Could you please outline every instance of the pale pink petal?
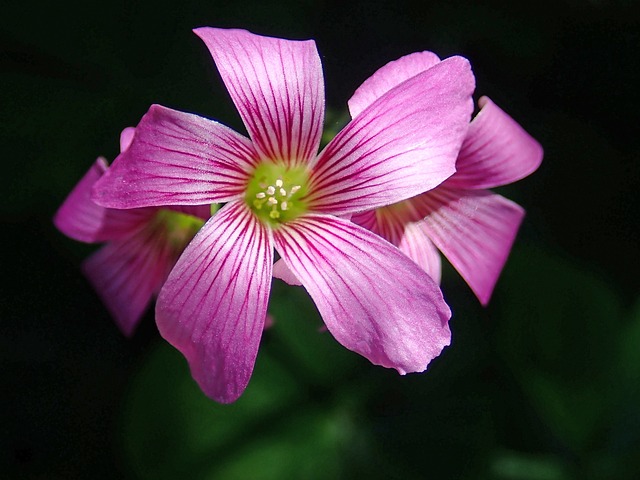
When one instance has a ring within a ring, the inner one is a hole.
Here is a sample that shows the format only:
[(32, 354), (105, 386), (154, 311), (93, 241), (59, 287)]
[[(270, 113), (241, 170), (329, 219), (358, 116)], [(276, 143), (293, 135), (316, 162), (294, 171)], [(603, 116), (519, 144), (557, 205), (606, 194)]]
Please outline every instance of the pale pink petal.
[(420, 266), (436, 283), (440, 284), (441, 278), (441, 259), (440, 254), (429, 237), (424, 228), (422, 228), (422, 222), (417, 223), (409, 223), (405, 226), (404, 233), (398, 246), (400, 250)]
[(360, 86), (354, 93), (348, 103), (349, 110), (352, 118), (358, 116), (363, 110), (388, 91), (406, 80), (424, 71), (440, 62), (439, 57), (434, 53), (426, 51), (409, 54), (389, 63), (379, 69)]
[(257, 149), (265, 158), (283, 161), (290, 164), (306, 163), (316, 155), (321, 137), (324, 114), (324, 85), (321, 62), (314, 41), (293, 41), (261, 36), (242, 30), (232, 30), (204, 27), (193, 30), (206, 44), (215, 62), (228, 90)]
[(281, 280), (290, 285), (297, 286), (301, 286), (302, 284), (298, 278), (293, 273), (282, 259), (280, 259), (274, 263), (273, 270), (272, 274), (274, 278), (277, 278)]
[(126, 240), (109, 243), (83, 262), (83, 271), (111, 314), (124, 335), (130, 336), (147, 308), (154, 294), (158, 291), (177, 256), (177, 252), (153, 228), (146, 228)]
[(156, 307), (156, 319), (161, 335), (184, 354), (189, 363), (192, 374), (206, 395), (220, 402), (228, 403), (237, 399), (246, 387), (252, 372), (265, 320), (270, 287), (273, 258), (270, 234), (243, 202), (230, 202), (210, 219), (187, 247), (169, 276), (159, 295)]
[(56, 213), (53, 220), (54, 224), (62, 233), (76, 240), (89, 243), (108, 241), (122, 238), (130, 235), (148, 221), (155, 213), (154, 209), (117, 210), (104, 208), (94, 203), (91, 199), (91, 190), (96, 181), (102, 176), (107, 169), (107, 164), (105, 159), (100, 156), (70, 193)]
[(432, 212), (419, 224), (423, 230), (464, 278), (484, 306), (488, 303), (500, 273), (506, 261), (524, 215), (524, 210), (513, 202), (499, 195), (483, 190), (458, 190), (441, 187), (418, 198)]
[(471, 96), (474, 86), (474, 78), (467, 60), (460, 57), (452, 57), (394, 87), (368, 107), (345, 127), (324, 149), (313, 168), (310, 191), (307, 200), (310, 208), (324, 213), (341, 214), (360, 211), (394, 203), (431, 189), (455, 172), (455, 160), (467, 130), (473, 106)]
[(256, 154), (249, 140), (219, 123), (191, 114), (179, 112), (154, 104), (137, 125), (131, 146), (118, 156), (105, 175), (94, 186), (93, 199), (101, 205), (114, 208), (131, 208), (147, 206), (186, 205), (208, 204), (229, 201), (242, 195), (250, 174), (255, 166)]
[(507, 114), (487, 97), (482, 97), (479, 102), (481, 110), (473, 120), (461, 149), (456, 166), (457, 172), (448, 182), (449, 186), (460, 188), (480, 189), (491, 188), (511, 183), (526, 177), (537, 169), (542, 161), (543, 151), (541, 145)]
[(413, 203), (414, 199), (408, 199), (398, 206), (386, 207), (354, 214), (351, 219), (355, 223), (377, 234), (399, 248), (404, 253), (426, 271), (436, 283), (440, 283), (441, 273), (441, 261), (439, 253), (422, 228), (416, 222), (422, 219), (427, 210), (423, 207), (421, 212)]
[(120, 151), (122, 152), (126, 150), (132, 143), (135, 132), (135, 127), (127, 127), (121, 132), (120, 139)]
[(450, 341), (448, 322), (450, 312), (436, 283), (421, 269), (396, 248), (376, 235), (352, 223), (336, 217), (320, 215), (307, 215), (288, 223), (273, 231), (276, 248), (293, 273), (299, 278), (313, 299), (326, 325), (336, 340), (346, 347), (368, 358), (372, 363), (395, 369), (401, 374), (424, 371), (429, 363)]

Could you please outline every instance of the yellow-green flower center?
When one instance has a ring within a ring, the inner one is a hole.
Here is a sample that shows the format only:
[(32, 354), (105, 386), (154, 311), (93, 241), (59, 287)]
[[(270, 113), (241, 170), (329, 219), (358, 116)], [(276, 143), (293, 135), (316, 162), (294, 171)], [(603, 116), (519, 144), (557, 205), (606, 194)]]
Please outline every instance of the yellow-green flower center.
[(161, 230), (167, 243), (180, 252), (191, 240), (203, 225), (206, 222), (201, 218), (167, 209), (160, 209), (156, 214), (152, 225), (157, 229)]
[(293, 219), (307, 211), (307, 206), (303, 199), (307, 193), (308, 179), (308, 170), (304, 167), (289, 167), (280, 163), (263, 162), (256, 169), (247, 186), (245, 200), (247, 204), (262, 221), (272, 226), (277, 226)]

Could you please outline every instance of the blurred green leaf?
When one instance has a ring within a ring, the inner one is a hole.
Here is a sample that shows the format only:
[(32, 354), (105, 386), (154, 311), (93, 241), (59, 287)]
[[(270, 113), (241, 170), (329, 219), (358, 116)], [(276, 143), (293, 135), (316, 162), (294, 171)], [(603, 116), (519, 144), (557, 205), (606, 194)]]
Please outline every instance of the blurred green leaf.
[(562, 480), (569, 479), (566, 466), (561, 459), (548, 455), (535, 455), (518, 452), (503, 451), (498, 453), (491, 462), (491, 478), (498, 480)]
[(534, 407), (549, 429), (567, 446), (576, 452), (583, 451), (597, 439), (598, 429), (603, 425), (613, 399), (610, 388), (612, 368), (615, 358), (623, 315), (619, 299), (607, 284), (588, 271), (581, 270), (566, 260), (541, 251), (520, 248), (515, 250), (504, 273), (494, 305), (501, 315), (496, 336), (497, 347), (511, 368)]
[(186, 362), (179, 352), (163, 342), (156, 345), (133, 381), (123, 417), (122, 438), (126, 455), (134, 471), (139, 478), (176, 478), (182, 473), (200, 475), (218, 461), (232, 445), (241, 445), (253, 430), (260, 430), (269, 426), (265, 423), (271, 416), (278, 418), (284, 408), (300, 397), (292, 380), (282, 368), (267, 355), (260, 355), (256, 367), (256, 371), (246, 392), (237, 402), (231, 405), (220, 405), (205, 397), (191, 377)]
[(318, 331), (321, 323), (315, 309), (303, 290), (290, 287), (282, 289), (275, 285), (270, 310), (275, 325), (265, 332), (254, 373), (247, 389), (237, 402), (230, 405), (220, 405), (204, 396), (191, 377), (185, 359), (168, 344), (160, 343), (156, 345), (133, 380), (122, 418), (122, 441), (124, 453), (136, 478), (163, 479), (190, 478), (332, 478), (341, 472), (346, 460), (345, 445), (351, 444), (356, 432), (356, 423), (350, 406), (358, 401), (360, 392), (343, 388), (342, 379), (353, 369), (354, 355), (338, 345), (328, 333)]
[(293, 287), (276, 280), (273, 285), (269, 307), (269, 311), (274, 320), (274, 328), (268, 332), (270, 341), (274, 345), (268, 345), (272, 354), (280, 357), (288, 355), (289, 369), (298, 372), (297, 379), (312, 386), (321, 385), (330, 386), (351, 374), (358, 365), (369, 364), (363, 358), (341, 346), (326, 329), (312, 301), (303, 287)]

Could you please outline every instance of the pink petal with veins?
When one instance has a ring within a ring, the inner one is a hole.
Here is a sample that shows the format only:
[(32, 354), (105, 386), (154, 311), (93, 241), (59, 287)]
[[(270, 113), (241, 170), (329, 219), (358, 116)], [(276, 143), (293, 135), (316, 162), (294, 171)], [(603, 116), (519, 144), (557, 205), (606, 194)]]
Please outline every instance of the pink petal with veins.
[(460, 57), (451, 57), (391, 89), (369, 106), (343, 129), (325, 148), (314, 165), (311, 180), (311, 189), (307, 200), (312, 210), (337, 215), (360, 211), (398, 202), (433, 188), (453, 174), (456, 157), (466, 133), (473, 106), (471, 97), (474, 87), (474, 78), (467, 60)]
[(324, 83), (321, 63), (314, 41), (292, 41), (256, 35), (244, 30), (233, 30), (204, 27), (193, 30), (205, 43), (211, 54), (256, 148), (264, 158), (282, 161), (291, 165), (308, 163), (317, 153), (321, 136), (324, 116)]
[(434, 53), (426, 51), (409, 54), (387, 64), (379, 69), (358, 88), (348, 102), (349, 110), (352, 118), (356, 117), (367, 107), (380, 97), (393, 88), (408, 79), (428, 69), (440, 62), (439, 57)]
[(420, 223), (420, 227), (464, 278), (484, 306), (488, 303), (498, 278), (509, 254), (524, 215), (524, 210), (517, 204), (499, 195), (483, 190), (471, 191), (441, 187), (415, 199), (431, 209), (431, 213)]
[(230, 202), (208, 221), (184, 251), (159, 294), (156, 306), (156, 319), (161, 335), (187, 357), (193, 376), (208, 397), (227, 404), (237, 399), (246, 387), (253, 369), (264, 325), (270, 288), (273, 256), (269, 231), (242, 202)]
[(274, 231), (274, 238), (278, 252), (312, 297), (330, 332), (343, 346), (368, 358), (372, 363), (395, 369), (401, 374), (424, 371), (429, 363), (450, 341), (448, 322), (450, 312), (436, 283), (421, 269), (396, 248), (376, 235), (346, 220), (326, 215), (306, 215), (284, 225)]
[(242, 196), (248, 178), (256, 164), (257, 155), (249, 140), (219, 123), (191, 114), (179, 112), (154, 104), (137, 126), (130, 146), (118, 156), (107, 172), (95, 185), (92, 198), (98, 204), (113, 208), (132, 208), (148, 206), (187, 205), (209, 204), (229, 201)]
[(508, 184), (528, 176), (538, 168), (542, 161), (543, 151), (541, 145), (507, 114), (487, 97), (481, 97), (479, 104), (482, 108), (471, 123), (456, 164), (457, 172), (447, 183), (451, 187), (459, 188), (480, 189), (491, 188)]
[(155, 213), (155, 209), (117, 210), (104, 208), (94, 203), (91, 199), (91, 191), (93, 186), (102, 176), (107, 169), (107, 161), (100, 156), (67, 197), (54, 216), (54, 224), (60, 231), (69, 237), (82, 242), (91, 243), (121, 239), (130, 235), (148, 221)]

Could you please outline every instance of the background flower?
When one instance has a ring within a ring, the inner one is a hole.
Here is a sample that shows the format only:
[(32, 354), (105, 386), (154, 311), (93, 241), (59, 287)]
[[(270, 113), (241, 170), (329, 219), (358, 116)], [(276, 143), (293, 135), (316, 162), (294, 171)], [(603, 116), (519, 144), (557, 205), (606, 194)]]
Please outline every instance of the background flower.
[[(525, 211), (515, 203), (484, 189), (502, 186), (524, 178), (538, 168), (542, 159), (542, 147), (516, 122), (486, 97), (482, 97), (479, 103), (481, 110), (471, 123), (456, 163), (456, 172), (433, 190), (396, 204), (358, 213), (351, 220), (370, 229), (400, 248), (439, 283), (441, 276), (441, 265), (436, 246), (462, 275), (483, 305), (487, 304), (512, 246)], [(438, 64), (440, 60), (434, 53), (426, 51), (408, 55), (385, 65), (356, 90), (349, 102), (350, 113), (354, 118), (375, 99), (399, 83)]]
[[(107, 161), (101, 156), (73, 189), (56, 213), (54, 223), (61, 232), (76, 240), (89, 243), (108, 243), (83, 262), (82, 270), (112, 315), (121, 331), (128, 337), (132, 334), (153, 296), (158, 293), (181, 253), (209, 216), (210, 210), (208, 206), (180, 206), (169, 208), (145, 208), (122, 210), (101, 207), (91, 200), (92, 188), (108, 169)], [(121, 133), (121, 151), (129, 147), (134, 135), (134, 128), (128, 128)]]

